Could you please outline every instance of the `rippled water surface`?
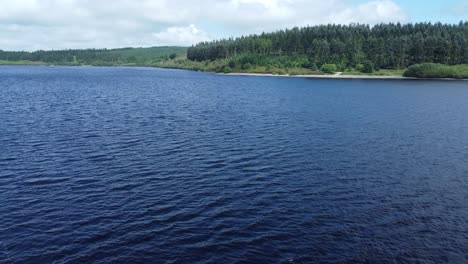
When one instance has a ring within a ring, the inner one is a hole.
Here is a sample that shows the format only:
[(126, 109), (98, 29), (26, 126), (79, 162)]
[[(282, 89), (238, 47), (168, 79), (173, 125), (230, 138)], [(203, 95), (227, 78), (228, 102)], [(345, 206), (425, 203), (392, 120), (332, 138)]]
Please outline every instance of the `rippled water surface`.
[(1, 66), (0, 72), (0, 263), (372, 263), (468, 263), (468, 82), (451, 81), (377, 81), (223, 76), (204, 73), (143, 68), (41, 67)]

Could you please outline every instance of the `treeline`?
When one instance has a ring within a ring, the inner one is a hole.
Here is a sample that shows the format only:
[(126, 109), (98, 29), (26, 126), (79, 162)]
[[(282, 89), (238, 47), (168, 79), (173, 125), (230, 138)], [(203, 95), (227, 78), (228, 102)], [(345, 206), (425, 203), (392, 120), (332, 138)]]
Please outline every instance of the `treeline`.
[(381, 24), (373, 26), (359, 24), (343, 25), (325, 25), (296, 28), (258, 35), (244, 36), (239, 38), (200, 43), (188, 49), (187, 58), (194, 61), (209, 61), (242, 57), (249, 57), (249, 63), (256, 63), (256, 60), (266, 57), (300, 56), (305, 57), (302, 67), (318, 69), (325, 64), (335, 64), (341, 69), (352, 68), (362, 64), (371, 64), (374, 69), (403, 69), (411, 65), (427, 62), (454, 65), (468, 63), (468, 22), (461, 22), (457, 24), (426, 23), (408, 24)]
[(62, 64), (77, 64), (100, 65), (131, 64), (148, 64), (158, 62), (162, 60), (181, 56), (185, 57), (187, 48), (181, 47), (153, 47), (149, 48), (133, 48), (111, 49), (79, 49), (59, 50), (43, 51), (43, 50), (31, 52), (21, 51), (4, 51), (0, 50), (0, 60), (7, 61), (25, 61), (40, 62)]

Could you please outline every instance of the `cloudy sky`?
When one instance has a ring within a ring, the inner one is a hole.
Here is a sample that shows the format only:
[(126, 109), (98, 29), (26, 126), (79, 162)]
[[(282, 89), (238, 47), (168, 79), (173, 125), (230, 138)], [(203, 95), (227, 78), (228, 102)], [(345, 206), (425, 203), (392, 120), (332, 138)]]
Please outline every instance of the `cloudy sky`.
[(140, 47), (170, 45), (178, 45), (187, 46), (201, 41), (286, 28), (296, 26), (336, 23), (350, 23), (354, 22), (374, 24), (381, 22), (402, 22), (439, 21), (449, 23), (456, 23), (463, 19), (468, 20), (468, 0), (197, 0), (0, 0), (0, 50), (33, 50), (44, 49)]

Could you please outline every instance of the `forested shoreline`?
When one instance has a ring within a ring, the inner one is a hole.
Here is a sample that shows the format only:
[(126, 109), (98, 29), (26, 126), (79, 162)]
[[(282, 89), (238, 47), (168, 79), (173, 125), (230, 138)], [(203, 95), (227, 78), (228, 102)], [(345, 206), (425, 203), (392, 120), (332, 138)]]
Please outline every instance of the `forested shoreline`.
[(233, 38), (209, 42), (203, 42), (189, 48), (187, 58), (194, 61), (209, 61), (233, 58), (244, 56), (244, 62), (252, 64), (262, 64), (264, 57), (294, 56), (303, 58), (301, 67), (318, 69), (325, 64), (335, 64), (340, 69), (354, 67), (359, 64), (369, 63), (376, 69), (404, 69), (411, 65), (422, 63), (436, 63), (452, 65), (468, 63), (468, 22), (461, 22), (457, 24), (426, 23), (408, 24), (381, 24), (373, 26), (357, 24), (345, 25), (327, 25), (303, 27), (244, 37)]

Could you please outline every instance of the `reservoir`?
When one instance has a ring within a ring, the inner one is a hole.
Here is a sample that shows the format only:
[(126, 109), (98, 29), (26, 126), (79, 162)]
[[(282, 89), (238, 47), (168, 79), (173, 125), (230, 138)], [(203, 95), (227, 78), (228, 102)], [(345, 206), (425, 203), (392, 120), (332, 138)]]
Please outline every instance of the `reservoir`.
[(143, 68), (14, 66), (0, 66), (0, 263), (396, 263), (468, 263), (468, 81), (386, 80), (347, 80), (243, 76), (227, 76), (190, 71)]

